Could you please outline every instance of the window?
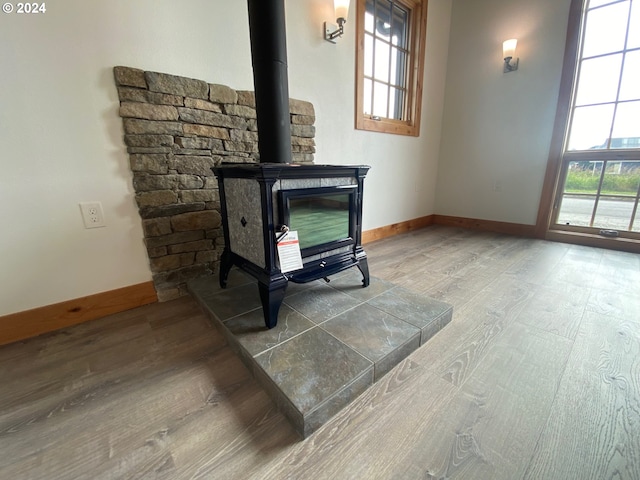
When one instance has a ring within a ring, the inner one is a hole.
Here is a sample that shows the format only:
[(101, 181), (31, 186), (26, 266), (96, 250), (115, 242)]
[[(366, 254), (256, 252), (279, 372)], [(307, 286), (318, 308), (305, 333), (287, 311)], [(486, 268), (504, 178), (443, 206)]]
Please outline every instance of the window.
[(634, 148), (640, 138), (640, 53), (640, 2), (632, 0), (615, 1), (590, 0), (584, 14), (584, 24), (570, 124), (566, 151), (604, 150)]
[(356, 128), (366, 130), (415, 136), (419, 136), (421, 96), (424, 67), (424, 49), (426, 33), (427, 0), (357, 0), (357, 75)]
[(553, 234), (578, 234), (608, 237), (629, 241), (640, 240), (640, 55), (640, 0), (573, 0), (570, 20), (565, 69), (558, 110), (566, 112), (561, 125), (556, 125), (556, 130), (561, 128), (564, 133), (555, 138), (558, 145), (556, 164), (556, 192), (550, 205), (549, 228)]

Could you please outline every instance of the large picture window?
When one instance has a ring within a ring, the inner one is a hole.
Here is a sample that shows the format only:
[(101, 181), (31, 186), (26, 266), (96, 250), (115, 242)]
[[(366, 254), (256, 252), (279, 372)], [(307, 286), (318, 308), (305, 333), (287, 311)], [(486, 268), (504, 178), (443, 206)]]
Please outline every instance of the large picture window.
[(425, 0), (358, 0), (357, 5), (357, 83), (356, 128), (366, 130), (418, 136), (420, 127), (420, 111), (424, 57), (427, 5)]
[(566, 150), (571, 151), (627, 149), (640, 147), (640, 2), (632, 0), (614, 1), (608, 0), (590, 0), (585, 10), (582, 43), (579, 58), (569, 135)]
[(573, 0), (572, 4), (564, 72), (558, 111), (567, 113), (564, 121), (560, 115), (555, 129), (563, 128), (563, 135), (556, 134), (557, 159), (552, 155), (549, 161), (557, 164), (554, 192), (550, 208), (547, 238), (556, 239), (599, 237), (609, 238), (609, 244), (598, 241), (598, 245), (633, 249), (630, 242), (638, 242), (640, 236), (640, 0)]

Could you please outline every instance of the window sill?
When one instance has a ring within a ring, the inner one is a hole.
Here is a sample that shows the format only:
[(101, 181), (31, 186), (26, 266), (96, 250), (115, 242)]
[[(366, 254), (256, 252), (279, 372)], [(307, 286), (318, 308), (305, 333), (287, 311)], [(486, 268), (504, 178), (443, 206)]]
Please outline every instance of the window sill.
[(594, 234), (578, 232), (571, 232), (560, 230), (549, 229), (545, 236), (546, 240), (609, 249), (629, 252), (634, 253), (640, 253), (640, 240), (619, 237), (615, 238), (609, 238)]
[(419, 137), (419, 125), (412, 125), (405, 122), (396, 121), (384, 119), (376, 120), (366, 117), (361, 117), (356, 119), (356, 129), (375, 132)]

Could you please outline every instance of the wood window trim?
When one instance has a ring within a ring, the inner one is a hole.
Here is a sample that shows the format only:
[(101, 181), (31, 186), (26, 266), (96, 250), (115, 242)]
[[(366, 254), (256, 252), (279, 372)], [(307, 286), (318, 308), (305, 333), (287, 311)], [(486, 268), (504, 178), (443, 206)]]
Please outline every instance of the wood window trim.
[(409, 35), (412, 52), (408, 83), (408, 119), (404, 121), (385, 118), (375, 120), (364, 114), (364, 15), (366, 0), (357, 0), (356, 11), (356, 99), (355, 128), (361, 130), (410, 136), (419, 136), (420, 132), (421, 109), (424, 78), (424, 71), (426, 40), (427, 12), (428, 8), (427, 0), (395, 0), (412, 11), (409, 29)]
[(581, 19), (584, 0), (572, 0), (570, 6), (562, 74), (561, 79), (557, 107), (549, 153), (536, 225), (536, 237), (545, 239), (551, 223), (553, 202), (556, 196), (558, 186), (563, 179), (559, 179), (562, 162), (562, 151), (568, 117), (570, 112), (570, 102), (573, 86), (573, 80), (577, 66), (576, 59), (580, 37)]

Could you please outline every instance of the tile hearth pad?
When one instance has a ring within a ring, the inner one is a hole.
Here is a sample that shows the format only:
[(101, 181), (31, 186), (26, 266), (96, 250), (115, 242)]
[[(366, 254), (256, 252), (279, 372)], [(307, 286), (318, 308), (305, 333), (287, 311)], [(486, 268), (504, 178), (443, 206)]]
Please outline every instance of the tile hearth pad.
[(304, 439), (312, 433), (452, 320), (452, 307), (448, 304), (414, 293), (383, 280), (371, 277), (371, 284), (363, 289), (361, 272), (352, 268), (330, 278), (330, 284), (320, 280), (304, 284), (290, 283), (275, 328), (266, 330), (255, 279), (236, 269), (231, 270), (226, 290), (219, 287), (217, 276), (202, 277), (189, 282), (189, 290), (225, 336), (229, 343)]

